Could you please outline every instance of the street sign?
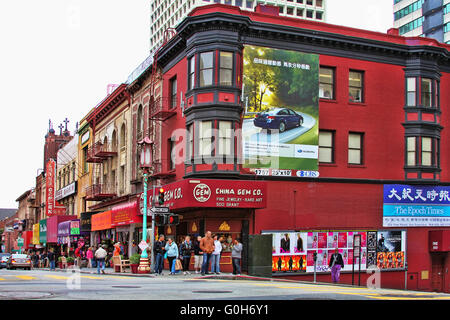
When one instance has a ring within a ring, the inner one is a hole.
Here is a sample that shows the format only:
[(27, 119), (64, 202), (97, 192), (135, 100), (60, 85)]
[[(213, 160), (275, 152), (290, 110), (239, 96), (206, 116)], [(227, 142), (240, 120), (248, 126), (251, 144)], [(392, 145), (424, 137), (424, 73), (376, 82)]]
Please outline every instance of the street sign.
[(152, 212), (157, 213), (169, 213), (169, 207), (152, 207), (151, 210)]
[(144, 241), (141, 241), (138, 246), (139, 246), (139, 248), (143, 251), (147, 249), (148, 248), (148, 244)]
[(22, 247), (24, 245), (24, 241), (22, 237), (21, 239), (20, 236), (17, 240), (17, 243), (19, 247)]

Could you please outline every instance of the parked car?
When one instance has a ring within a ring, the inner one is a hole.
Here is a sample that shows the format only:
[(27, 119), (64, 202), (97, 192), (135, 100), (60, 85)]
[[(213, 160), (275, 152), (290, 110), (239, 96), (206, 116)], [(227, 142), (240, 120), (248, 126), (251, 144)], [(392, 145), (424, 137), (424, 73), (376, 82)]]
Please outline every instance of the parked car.
[(29, 256), (25, 254), (12, 254), (9, 258), (7, 264), (7, 269), (11, 269), (20, 268), (31, 270), (32, 264), (30, 256)]
[(288, 108), (274, 108), (266, 112), (262, 112), (257, 115), (253, 122), (256, 127), (267, 129), (278, 129), (281, 133), (288, 129), (301, 126), (303, 125), (304, 118), (293, 110)]
[(9, 253), (0, 253), (0, 269), (8, 267), (7, 266), (7, 262), (9, 258), (12, 255)]

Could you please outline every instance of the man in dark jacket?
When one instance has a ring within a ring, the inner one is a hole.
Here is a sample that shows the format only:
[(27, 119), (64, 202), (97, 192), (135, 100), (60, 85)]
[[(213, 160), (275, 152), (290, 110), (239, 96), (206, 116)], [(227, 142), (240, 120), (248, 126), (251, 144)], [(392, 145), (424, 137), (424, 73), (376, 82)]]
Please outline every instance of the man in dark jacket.
[(162, 272), (164, 264), (164, 255), (165, 247), (166, 243), (164, 239), (164, 235), (161, 234), (159, 237), (159, 240), (155, 242), (154, 246), (155, 262), (155, 268), (154, 272), (158, 274), (162, 274)]
[(334, 283), (338, 283), (339, 281), (340, 275), (340, 271), (344, 266), (342, 255), (339, 252), (338, 248), (336, 248), (334, 253), (331, 257), (329, 264), (329, 266), (331, 269), (332, 282)]
[(53, 249), (52, 247), (48, 253), (47, 257), (49, 261), (50, 270), (55, 270), (55, 264), (56, 256)]

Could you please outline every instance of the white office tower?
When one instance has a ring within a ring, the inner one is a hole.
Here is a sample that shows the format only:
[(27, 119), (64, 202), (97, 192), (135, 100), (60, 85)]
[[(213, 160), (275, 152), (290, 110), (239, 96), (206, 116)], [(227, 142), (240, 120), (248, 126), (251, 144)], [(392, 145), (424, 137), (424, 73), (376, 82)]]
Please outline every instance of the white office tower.
[(253, 11), (258, 4), (266, 5), (279, 6), (279, 15), (295, 18), (321, 21), (325, 21), (325, 4), (327, 0), (273, 0), (269, 1), (263, 0), (150, 0), (151, 10), (150, 37), (150, 52), (154, 52), (163, 42), (164, 38), (164, 32), (169, 28), (173, 28), (186, 17), (188, 13), (196, 7), (218, 3), (236, 6), (243, 10)]
[(450, 0), (394, 0), (394, 5), (393, 9), (394, 15), (394, 28), (398, 29), (400, 35), (407, 36), (422, 36), (432, 38), (445, 43), (450, 44)]

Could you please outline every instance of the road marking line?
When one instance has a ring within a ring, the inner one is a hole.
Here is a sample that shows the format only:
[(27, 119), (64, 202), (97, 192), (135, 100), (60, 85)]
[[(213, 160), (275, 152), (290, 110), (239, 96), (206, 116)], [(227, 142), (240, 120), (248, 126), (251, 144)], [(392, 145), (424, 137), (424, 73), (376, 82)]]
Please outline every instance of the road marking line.
[(99, 277), (89, 276), (80, 276), (83, 278), (92, 279), (96, 280), (101, 279), (105, 279), (103, 277)]
[(45, 275), (45, 277), (49, 277), (54, 279), (63, 280), (69, 279), (69, 277), (60, 276), (52, 275)]
[(17, 275), (16, 277), (21, 279), (24, 280), (31, 280), (36, 279), (38, 278), (30, 276), (22, 275)]

